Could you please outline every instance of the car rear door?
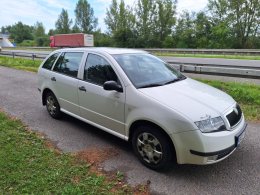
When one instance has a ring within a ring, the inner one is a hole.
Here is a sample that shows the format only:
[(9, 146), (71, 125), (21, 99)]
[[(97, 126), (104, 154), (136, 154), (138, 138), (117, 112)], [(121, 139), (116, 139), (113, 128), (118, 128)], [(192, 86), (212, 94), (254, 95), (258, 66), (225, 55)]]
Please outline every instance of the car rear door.
[(78, 72), (81, 62), (82, 64), (84, 52), (76, 52), (72, 51), (74, 52), (63, 52), (60, 56), (55, 65), (53, 69), (53, 76), (52, 74), (51, 80), (53, 84), (56, 97), (57, 97), (60, 104), (62, 110), (65, 111), (78, 115), (80, 114), (80, 112), (78, 103)]
[(80, 113), (82, 117), (88, 120), (104, 127), (108, 129), (116, 132), (116, 134), (125, 135), (125, 119), (124, 115), (125, 103), (125, 92), (109, 91), (104, 90), (103, 87), (104, 82), (113, 80), (121, 84), (119, 78), (111, 65), (105, 57), (98, 54), (89, 53), (87, 57), (86, 63), (84, 69), (84, 73), (83, 80), (78, 81), (79, 97)]

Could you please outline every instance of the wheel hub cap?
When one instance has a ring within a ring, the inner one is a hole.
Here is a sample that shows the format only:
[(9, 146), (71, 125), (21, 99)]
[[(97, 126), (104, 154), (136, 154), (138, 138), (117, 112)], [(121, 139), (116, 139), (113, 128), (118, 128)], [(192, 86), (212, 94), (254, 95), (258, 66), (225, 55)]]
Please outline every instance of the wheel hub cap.
[(55, 115), (56, 111), (55, 101), (53, 97), (49, 96), (47, 99), (47, 108), (51, 115)]
[(162, 147), (160, 143), (157, 138), (153, 135), (149, 133), (143, 133), (138, 136), (137, 146), (138, 150), (138, 151), (142, 158), (148, 163), (158, 164), (162, 158), (163, 153), (162, 152)]

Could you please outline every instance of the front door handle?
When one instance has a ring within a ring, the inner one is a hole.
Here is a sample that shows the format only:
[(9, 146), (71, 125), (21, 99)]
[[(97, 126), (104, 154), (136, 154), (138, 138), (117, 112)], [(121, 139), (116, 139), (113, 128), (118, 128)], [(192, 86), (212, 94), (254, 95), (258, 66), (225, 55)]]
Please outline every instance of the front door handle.
[(80, 87), (79, 88), (80, 91), (85, 91), (86, 93), (86, 88), (84, 86), (82, 86)]
[(54, 77), (51, 78), (52, 81), (56, 81), (56, 78)]

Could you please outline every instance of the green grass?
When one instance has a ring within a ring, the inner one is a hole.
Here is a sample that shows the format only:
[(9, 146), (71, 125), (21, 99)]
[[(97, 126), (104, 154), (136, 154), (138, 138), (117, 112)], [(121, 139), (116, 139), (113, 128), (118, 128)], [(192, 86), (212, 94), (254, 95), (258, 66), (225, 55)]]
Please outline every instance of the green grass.
[[(0, 112), (0, 194), (111, 194), (111, 189), (116, 182), (107, 182), (104, 176), (98, 176), (89, 171), (89, 165), (85, 162), (81, 161), (70, 155), (58, 153), (53, 149), (46, 146), (46, 141), (41, 138), (33, 132), (28, 131), (20, 121), (8, 118), (4, 113)], [(116, 191), (116, 194), (120, 194), (124, 192)]]
[(19, 58), (15, 58), (0, 56), (0, 65), (2, 66), (9, 67), (17, 69), (24, 70), (28, 71), (37, 72), (38, 68), (40, 65), (42, 61), (43, 60), (34, 60), (34, 61), (30, 59)]
[(245, 116), (247, 120), (254, 121), (260, 121), (260, 86), (258, 85), (248, 84), (233, 82), (226, 82), (211, 80), (204, 80), (198, 79), (198, 80), (224, 91), (233, 97), (240, 105), (241, 106)]
[(254, 56), (238, 55), (222, 55), (200, 54), (182, 54), (168, 53), (164, 52), (160, 53), (161, 52), (155, 52), (157, 53), (152, 53), (158, 56), (162, 56), (179, 57), (186, 57), (203, 58), (215, 58), (230, 59), (234, 59), (251, 60), (260, 60), (260, 56)]

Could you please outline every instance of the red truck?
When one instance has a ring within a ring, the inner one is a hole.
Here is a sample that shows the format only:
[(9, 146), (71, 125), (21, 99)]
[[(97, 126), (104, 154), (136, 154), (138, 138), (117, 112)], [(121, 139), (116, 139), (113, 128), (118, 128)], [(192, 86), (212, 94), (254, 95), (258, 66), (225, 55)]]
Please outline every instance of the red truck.
[(76, 33), (72, 34), (59, 34), (52, 36), (50, 36), (50, 47), (86, 47), (86, 46), (90, 47), (94, 46), (94, 39), (93, 35), (80, 33)]

